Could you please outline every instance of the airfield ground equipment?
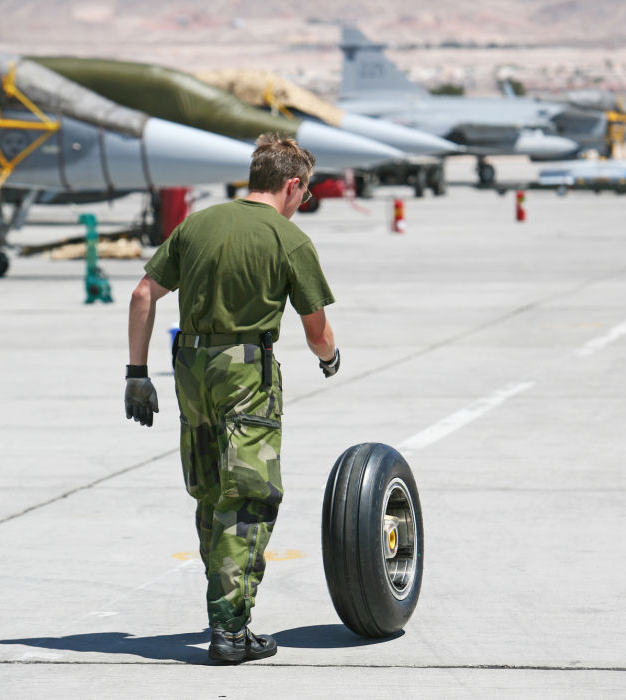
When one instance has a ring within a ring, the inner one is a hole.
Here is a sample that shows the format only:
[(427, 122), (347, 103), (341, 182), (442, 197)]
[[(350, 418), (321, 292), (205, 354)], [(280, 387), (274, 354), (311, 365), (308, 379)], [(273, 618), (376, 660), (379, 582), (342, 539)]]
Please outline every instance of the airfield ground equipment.
[(393, 447), (380, 443), (362, 443), (349, 448), (336, 460), (328, 479), (324, 497), (322, 521), (322, 542), (324, 569), (331, 598), (339, 617), (355, 633), (369, 637), (382, 637), (394, 635), (406, 625), (417, 604), (422, 580), (424, 550), (422, 516), (418, 492), (411, 468), (402, 456)]
[(98, 241), (97, 222), (95, 215), (91, 214), (81, 214), (79, 219), (80, 223), (85, 224), (87, 230), (85, 238), (86, 244), (86, 251), (85, 255), (86, 265), (85, 285), (87, 294), (86, 303), (92, 303), (98, 299), (105, 303), (109, 303), (113, 301), (111, 294), (111, 288), (107, 277), (103, 271), (98, 265), (98, 256), (97, 245)]
[(406, 233), (406, 225), (404, 211), (404, 199), (396, 198), (393, 202), (393, 214), (391, 227), (391, 231), (397, 233)]
[(526, 194), (525, 190), (518, 189), (516, 192), (516, 200), (515, 215), (516, 221), (522, 222), (526, 220)]

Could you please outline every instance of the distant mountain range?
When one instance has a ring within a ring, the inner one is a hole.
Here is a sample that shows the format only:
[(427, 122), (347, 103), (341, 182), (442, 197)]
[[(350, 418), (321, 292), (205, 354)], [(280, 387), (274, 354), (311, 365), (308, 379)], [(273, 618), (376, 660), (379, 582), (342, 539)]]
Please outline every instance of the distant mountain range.
[(167, 43), (184, 50), (184, 42), (209, 41), (214, 44), (272, 43), (275, 47), (337, 42), (339, 32), (331, 23), (343, 21), (357, 23), (364, 32), (384, 42), (402, 45), (478, 44), (626, 46), (626, 0), (474, 0), (470, 2), (455, 0), (412, 0), (385, 0), (384, 4), (376, 0), (297, 0), (181, 0), (174, 3), (168, 0), (0, 0), (0, 45), (30, 45), (33, 52), (40, 44), (69, 46), (102, 41), (109, 44), (131, 40), (143, 46)]
[(145, 0), (0, 0), (0, 50), (24, 54), (58, 54), (103, 57), (162, 64), (188, 71), (252, 68), (274, 72), (331, 100), (336, 98), (341, 71), (340, 24), (355, 24), (365, 35), (388, 46), (388, 56), (414, 80), (432, 88), (447, 83), (461, 84), (471, 94), (492, 94), (498, 91), (498, 81), (504, 77), (515, 78), (531, 90), (546, 92), (591, 87), (626, 92), (626, 0), (436, 0), (350, 0)]

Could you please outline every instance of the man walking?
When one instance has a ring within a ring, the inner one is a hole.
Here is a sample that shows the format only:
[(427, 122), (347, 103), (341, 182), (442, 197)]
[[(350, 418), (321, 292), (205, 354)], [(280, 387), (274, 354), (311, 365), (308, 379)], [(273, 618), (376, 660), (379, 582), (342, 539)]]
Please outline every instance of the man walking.
[(277, 642), (269, 635), (254, 635), (248, 628), (250, 613), (265, 570), (264, 552), (272, 532), (283, 493), (280, 468), (282, 389), (280, 367), (272, 354), (287, 298), (301, 317), (307, 341), (326, 377), (337, 373), (340, 357), (323, 307), (334, 301), (311, 240), (289, 220), (301, 203), (309, 198), (308, 183), (316, 158), (291, 139), (266, 134), (258, 139), (250, 169), (248, 197), (195, 212), (176, 228), (145, 266), (146, 273), (132, 294), (129, 315), (129, 348), (125, 400), (126, 416), (150, 427), (158, 409), (157, 394), (148, 376), (147, 360), (157, 301), (169, 291), (179, 290), (180, 330), (175, 346), (175, 381), (181, 421), (180, 450), (186, 489), (197, 501), (196, 524), (208, 582), (207, 603), (211, 633), (209, 658), (233, 663), (275, 655)]

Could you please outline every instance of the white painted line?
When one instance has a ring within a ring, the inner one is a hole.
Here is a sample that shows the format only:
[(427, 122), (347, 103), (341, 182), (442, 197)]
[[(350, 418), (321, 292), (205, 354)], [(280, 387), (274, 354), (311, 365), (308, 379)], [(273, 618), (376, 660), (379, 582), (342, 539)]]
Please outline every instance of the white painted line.
[(10, 660), (20, 662), (27, 661), (44, 661), (53, 662), (62, 658), (61, 654), (44, 650), (39, 650), (35, 651), (26, 651)]
[(103, 606), (103, 610), (96, 611), (92, 611), (83, 615), (80, 619), (84, 619), (90, 616), (98, 616), (105, 617), (120, 614), (117, 612), (106, 612), (115, 606), (115, 604), (130, 597), (138, 592), (148, 588), (154, 584), (172, 575), (177, 575), (184, 569), (191, 567), (197, 567), (199, 563), (194, 560), (187, 560), (173, 568), (166, 571), (140, 585), (134, 587), (107, 602)]
[(589, 341), (573, 353), (580, 357), (587, 357), (602, 349), (626, 334), (626, 321), (610, 329), (605, 335), (599, 336)]
[[(172, 575), (179, 575), (184, 569), (191, 568), (199, 568), (204, 569), (200, 562), (193, 560), (188, 560), (141, 584), (132, 588), (104, 604), (102, 610), (88, 612), (79, 617), (75, 618), (59, 630), (59, 637), (65, 636), (68, 630), (77, 624), (91, 617), (98, 617), (105, 618), (115, 616), (121, 613), (110, 610), (115, 604), (131, 596), (137, 592), (143, 590), (160, 581)], [(63, 659), (67, 657), (67, 651), (61, 654), (57, 653), (51, 654), (46, 652), (32, 651), (27, 651), (14, 657), (13, 661), (20, 661), (39, 660), (48, 658), (53, 659)]]
[(464, 408), (456, 412), (400, 443), (399, 448), (404, 451), (409, 452), (422, 449), (434, 443), (470, 423), (503, 403), (509, 399), (535, 386), (535, 381), (523, 381), (517, 383), (509, 384), (503, 387), (489, 395), (476, 400)]

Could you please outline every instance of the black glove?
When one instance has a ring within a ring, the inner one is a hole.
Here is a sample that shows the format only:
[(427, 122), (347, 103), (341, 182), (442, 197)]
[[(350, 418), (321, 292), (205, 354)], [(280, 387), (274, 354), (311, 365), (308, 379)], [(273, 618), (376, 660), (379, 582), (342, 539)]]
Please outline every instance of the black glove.
[(139, 422), (143, 425), (152, 426), (153, 422), (153, 413), (159, 413), (157, 394), (155, 389), (150, 379), (147, 375), (147, 366), (128, 365), (126, 379), (125, 402), (126, 417)]
[(320, 359), (319, 367), (321, 368), (324, 375), (327, 378), (337, 373), (339, 369), (340, 363), (340, 354), (338, 348), (335, 348), (335, 352), (332, 360), (326, 361)]

